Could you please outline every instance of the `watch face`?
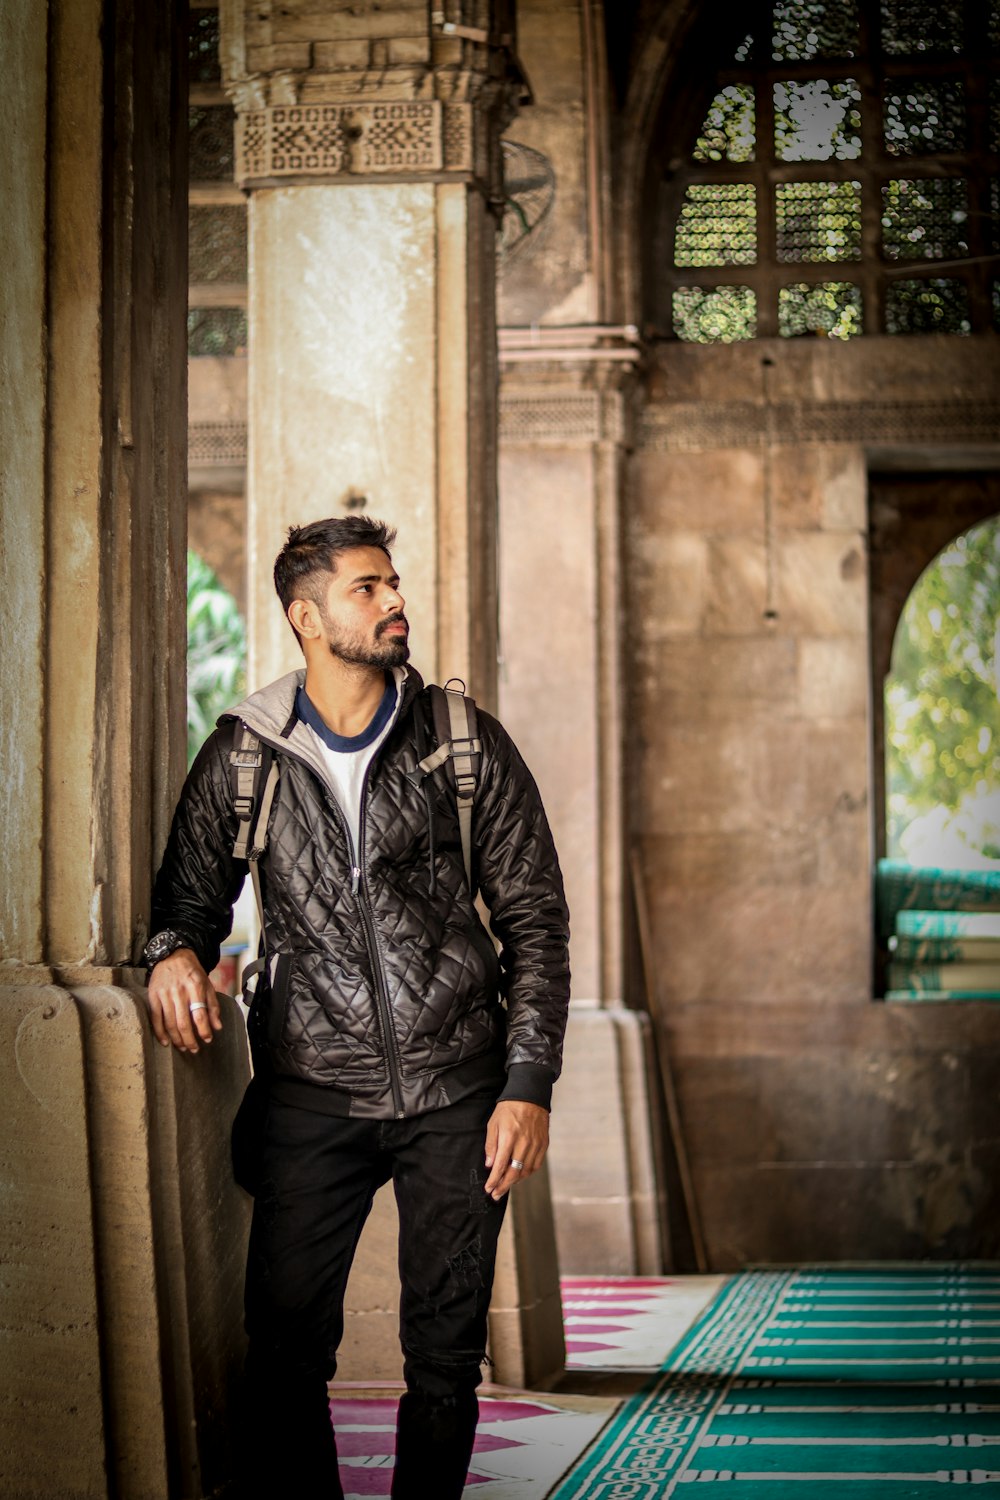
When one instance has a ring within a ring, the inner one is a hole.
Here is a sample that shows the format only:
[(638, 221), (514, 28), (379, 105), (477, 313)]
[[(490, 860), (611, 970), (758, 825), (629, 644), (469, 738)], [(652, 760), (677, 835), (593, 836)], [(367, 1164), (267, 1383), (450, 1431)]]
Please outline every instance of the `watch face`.
[(147, 967), (151, 967), (174, 951), (180, 944), (177, 934), (168, 930), (156, 934), (147, 944), (144, 951), (144, 956)]

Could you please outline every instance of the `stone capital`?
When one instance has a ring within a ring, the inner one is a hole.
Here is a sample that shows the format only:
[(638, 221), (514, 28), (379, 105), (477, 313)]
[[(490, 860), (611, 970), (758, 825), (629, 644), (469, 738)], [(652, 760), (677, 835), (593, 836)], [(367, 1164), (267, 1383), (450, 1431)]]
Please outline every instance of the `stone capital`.
[(295, 182), (354, 183), (367, 180), (466, 180), (492, 198), (500, 196), (499, 134), (528, 90), (516, 60), (512, 30), (492, 4), (488, 23), (469, 24), (426, 6), (400, 5), (393, 10), (362, 4), (304, 15), (261, 16), (259, 8), (233, 0), (223, 12), (223, 77), (236, 111), (236, 181), (242, 188), (265, 188)]
[(632, 447), (634, 424), (634, 394), (644, 352), (636, 329), (583, 325), (575, 328), (503, 328), (499, 329), (500, 397), (500, 438), (504, 444)]

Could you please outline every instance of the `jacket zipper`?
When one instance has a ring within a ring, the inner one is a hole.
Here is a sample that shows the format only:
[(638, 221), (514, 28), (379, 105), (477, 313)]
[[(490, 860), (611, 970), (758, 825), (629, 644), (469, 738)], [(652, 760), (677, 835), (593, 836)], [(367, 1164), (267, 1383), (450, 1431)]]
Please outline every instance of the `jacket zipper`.
[[(361, 789), (358, 841), (360, 851), (354, 851), (355, 863), (352, 869), (352, 892), (356, 897), (365, 930), (375, 980), (376, 994), (382, 1025), (394, 1107), (396, 1118), (404, 1118), (398, 1059), (396, 1053), (387, 988), (368, 891), (367, 879), (363, 866), (364, 837), (366, 814), (366, 802), (369, 777), (377, 756), (367, 766)], [(346, 827), (346, 820), (341, 813), (350, 848), (350, 834)]]
[[(395, 1117), (404, 1118), (399, 1069), (391, 1023), (388, 993), (363, 871), (357, 860), (361, 857), (353, 846), (346, 817), (336, 799), (323, 783), (324, 795), (341, 823), (351, 860), (351, 892), (357, 902), (365, 933), (367, 947), (375, 981), (376, 1004), (382, 1029)], [(302, 765), (316, 778), (317, 773), (304, 757), (298, 755), (283, 742), (279, 743), (253, 728), (253, 732), (277, 750)], [(359, 827), (359, 842), (363, 851), (367, 788), (370, 772), (376, 756), (367, 768), (362, 785)]]

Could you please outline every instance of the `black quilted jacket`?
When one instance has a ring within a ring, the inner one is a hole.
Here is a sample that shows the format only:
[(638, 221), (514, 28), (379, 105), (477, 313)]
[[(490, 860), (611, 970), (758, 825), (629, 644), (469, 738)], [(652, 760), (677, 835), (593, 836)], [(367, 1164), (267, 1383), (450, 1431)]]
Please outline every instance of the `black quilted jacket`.
[(277, 1078), (321, 1086), (346, 1105), (331, 1112), (388, 1117), (420, 1113), (468, 1092), (471, 1078), (491, 1067), (502, 1088), (505, 1046), (508, 1097), (547, 1102), (559, 1065), (569, 997), (568, 920), (558, 862), (536, 786), (512, 742), (495, 718), (478, 712), (483, 751), (473, 815), (474, 875), (501, 946), (500, 958), (474, 907), (465, 876), (454, 793), (443, 766), (418, 789), (406, 777), (435, 743), (428, 693), (411, 667), (396, 722), (369, 768), (362, 809), (360, 876), (353, 879), (347, 828), (309, 730), (295, 716), (293, 699), (305, 673), (293, 673), (253, 696), (224, 718), (200, 752), (184, 787), (154, 892), (151, 932), (171, 928), (184, 936), (208, 971), (216, 964), (248, 866), (232, 857), (236, 824), (228, 755), (243, 722), (274, 748), (281, 768), (261, 873), (269, 961), (250, 1018), (256, 1054)]

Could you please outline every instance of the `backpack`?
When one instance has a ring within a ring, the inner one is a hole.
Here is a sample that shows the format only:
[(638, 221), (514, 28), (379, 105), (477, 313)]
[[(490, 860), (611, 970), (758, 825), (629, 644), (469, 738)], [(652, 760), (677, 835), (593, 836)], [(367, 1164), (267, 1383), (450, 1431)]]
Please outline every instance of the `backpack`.
[[(465, 694), (465, 683), (453, 677), (443, 688), (432, 684), (429, 689), (437, 748), (422, 758), (409, 780), (416, 786), (448, 762), (455, 793), (466, 879), (472, 891), (472, 813), (482, 751), (475, 700)], [(239, 820), (232, 857), (248, 862), (254, 889), (262, 942), (264, 930), (264, 916), (258, 864), (267, 846), (267, 828), (279, 774), (279, 766), (272, 748), (243, 724), (239, 746), (230, 752), (230, 773), (233, 801)], [(245, 978), (261, 969), (262, 959), (244, 969)], [(449, 685), (458, 682), (461, 690)]]

